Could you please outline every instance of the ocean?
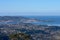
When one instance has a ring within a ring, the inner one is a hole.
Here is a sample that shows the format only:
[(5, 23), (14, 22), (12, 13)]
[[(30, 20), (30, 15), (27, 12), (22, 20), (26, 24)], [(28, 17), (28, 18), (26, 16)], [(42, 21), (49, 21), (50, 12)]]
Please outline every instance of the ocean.
[[(38, 24), (38, 25), (50, 25), (50, 26), (53, 25), (53, 26), (60, 26), (60, 16), (22, 16), (23, 18), (31, 18), (31, 19), (37, 19), (37, 20), (41, 20), (42, 22), (34, 22), (32, 24)], [(15, 18), (18, 19), (18, 20), (12, 22), (8, 22), (7, 24), (15, 24), (21, 20), (17, 18)], [(6, 22), (0, 22), (0, 24), (6, 24)], [(19, 21), (18, 20), (19, 20)]]
[[(43, 22), (37, 22), (34, 24), (38, 24), (47, 25), (59, 26), (60, 26), (60, 16), (25, 16), (23, 17), (30, 18), (39, 20), (43, 20)], [(45, 20), (47, 21), (44, 21)]]

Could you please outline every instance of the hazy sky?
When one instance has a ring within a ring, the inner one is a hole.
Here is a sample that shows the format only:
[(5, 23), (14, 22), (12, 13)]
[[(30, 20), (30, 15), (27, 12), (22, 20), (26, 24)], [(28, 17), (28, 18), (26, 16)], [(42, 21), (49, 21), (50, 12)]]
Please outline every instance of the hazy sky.
[[(0, 15), (56, 15), (60, 15), (60, 0), (0, 0)], [(10, 13), (11, 13), (12, 14), (10, 14)]]

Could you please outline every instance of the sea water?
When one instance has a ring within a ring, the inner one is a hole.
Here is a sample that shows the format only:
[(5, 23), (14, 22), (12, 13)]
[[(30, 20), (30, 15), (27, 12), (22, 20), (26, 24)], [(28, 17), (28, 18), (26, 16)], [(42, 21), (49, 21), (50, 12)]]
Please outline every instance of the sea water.
[[(54, 26), (60, 26), (60, 16), (24, 16), (28, 18), (33, 18), (33, 19), (41, 20), (42, 22), (35, 22), (35, 24), (42, 24), (42, 25), (54, 25)], [(45, 21), (46, 19), (47, 21)], [(43, 21), (42, 21), (43, 20)]]

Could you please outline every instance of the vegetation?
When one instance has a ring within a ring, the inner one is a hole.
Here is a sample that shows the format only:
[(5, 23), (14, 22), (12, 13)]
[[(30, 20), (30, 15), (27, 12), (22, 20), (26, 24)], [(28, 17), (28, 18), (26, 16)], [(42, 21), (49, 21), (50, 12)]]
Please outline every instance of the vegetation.
[(9, 36), (10, 40), (31, 40), (31, 36), (27, 34), (21, 33), (17, 33), (19, 34), (12, 34)]

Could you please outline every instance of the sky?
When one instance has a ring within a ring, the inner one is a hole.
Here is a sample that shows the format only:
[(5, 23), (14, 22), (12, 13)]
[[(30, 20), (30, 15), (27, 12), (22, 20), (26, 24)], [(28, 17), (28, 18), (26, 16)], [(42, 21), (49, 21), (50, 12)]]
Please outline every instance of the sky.
[(58, 16), (59, 15), (60, 17), (60, 0), (0, 0), (0, 16), (9, 15), (13, 16), (14, 15), (41, 15), (39, 16), (44, 15), (54, 15), (52, 16), (57, 15)]

